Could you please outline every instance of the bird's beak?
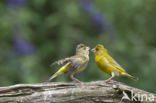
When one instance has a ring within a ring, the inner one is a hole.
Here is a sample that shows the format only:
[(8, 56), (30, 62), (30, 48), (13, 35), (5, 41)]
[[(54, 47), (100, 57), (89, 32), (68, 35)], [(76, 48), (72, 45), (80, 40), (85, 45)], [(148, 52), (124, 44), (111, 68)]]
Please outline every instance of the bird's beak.
[(96, 49), (94, 48), (90, 50), (92, 51), (91, 52), (95, 53), (96, 51)]
[(86, 47), (87, 50), (90, 50), (90, 47)]

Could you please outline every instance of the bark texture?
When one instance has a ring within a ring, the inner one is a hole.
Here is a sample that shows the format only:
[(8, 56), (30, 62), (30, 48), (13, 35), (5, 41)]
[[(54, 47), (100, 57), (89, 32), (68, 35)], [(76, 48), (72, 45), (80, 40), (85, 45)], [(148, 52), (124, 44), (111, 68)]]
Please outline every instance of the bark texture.
[[(154, 101), (150, 102), (150, 100), (156, 99), (156, 95), (142, 90), (131, 87), (119, 82), (113, 81), (106, 83), (103, 81), (94, 81), (92, 82), (83, 83), (59, 82), (44, 83), (36, 84), (19, 84), (11, 86), (4, 87), (0, 87), (0, 103), (156, 103), (156, 101)], [(133, 101), (128, 101), (127, 97), (131, 99), (132, 97), (132, 92), (133, 90), (133, 95), (136, 95)], [(139, 94), (145, 96), (141, 96), (140, 98)]]

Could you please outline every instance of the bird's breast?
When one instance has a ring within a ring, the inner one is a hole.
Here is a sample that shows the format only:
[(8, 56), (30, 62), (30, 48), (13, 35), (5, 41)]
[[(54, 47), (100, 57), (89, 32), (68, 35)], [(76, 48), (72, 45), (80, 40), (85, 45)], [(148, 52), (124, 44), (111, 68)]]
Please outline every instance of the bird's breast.
[(108, 73), (106, 74), (111, 74), (111, 73), (114, 68), (112, 67), (107, 59), (107, 58), (102, 57), (101, 59), (97, 60), (96, 59), (96, 63), (98, 66), (102, 71)]

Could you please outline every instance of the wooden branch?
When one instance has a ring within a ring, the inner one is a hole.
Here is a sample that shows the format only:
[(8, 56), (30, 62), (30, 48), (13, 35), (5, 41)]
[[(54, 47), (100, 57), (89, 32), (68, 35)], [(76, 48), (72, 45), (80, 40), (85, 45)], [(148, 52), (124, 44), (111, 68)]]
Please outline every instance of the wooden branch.
[[(95, 82), (83, 83), (77, 83), (57, 82), (46, 83), (36, 84), (19, 84), (11, 86), (4, 87), (0, 87), (0, 103), (152, 103), (156, 103), (156, 101), (151, 102), (150, 101), (150, 99), (154, 99), (156, 100), (156, 95), (133, 87), (127, 86), (125, 84), (118, 82), (114, 81), (107, 83), (103, 81), (93, 81)], [(138, 102), (135, 102), (135, 100), (131, 101), (129, 101), (126, 97), (126, 96), (131, 100), (132, 100), (132, 92), (134, 96), (136, 94), (135, 98)], [(144, 97), (143, 99), (140, 97)], [(142, 95), (144, 96), (139, 96)]]

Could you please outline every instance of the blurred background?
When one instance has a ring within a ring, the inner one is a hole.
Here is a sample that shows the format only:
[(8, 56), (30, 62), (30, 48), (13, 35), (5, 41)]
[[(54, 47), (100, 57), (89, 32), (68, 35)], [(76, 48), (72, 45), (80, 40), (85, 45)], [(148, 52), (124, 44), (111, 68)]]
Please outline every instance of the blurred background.
[[(0, 86), (4, 86), (22, 83), (40, 83), (46, 80), (59, 69), (60, 66), (56, 66), (52, 68), (49, 65), (56, 60), (71, 56), (75, 54), (76, 44), (83, 43), (93, 48), (97, 44), (103, 44), (107, 49), (110, 55), (129, 73), (139, 78), (139, 81), (133, 81), (130, 79), (122, 77), (116, 77), (114, 79), (124, 83), (147, 91), (156, 93), (156, 44), (156, 12), (155, 14), (156, 6), (156, 0), (85, 0), (17, 0), (0, 0)], [(90, 53), (90, 61), (86, 70), (76, 76), (79, 80), (86, 82), (98, 80), (106, 80), (109, 76), (103, 72), (96, 66), (93, 53)], [(66, 75), (62, 75), (52, 81), (71, 81)]]

